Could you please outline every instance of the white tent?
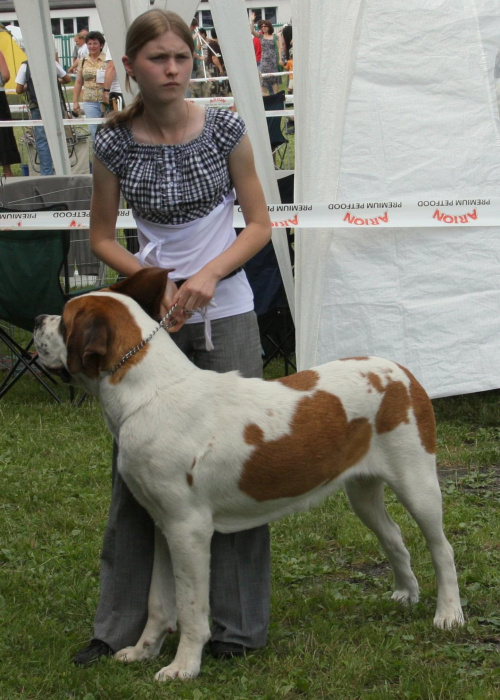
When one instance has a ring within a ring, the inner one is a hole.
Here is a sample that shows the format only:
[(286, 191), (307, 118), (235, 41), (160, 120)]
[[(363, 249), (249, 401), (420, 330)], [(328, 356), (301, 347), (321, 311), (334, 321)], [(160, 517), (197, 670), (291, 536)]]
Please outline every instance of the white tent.
[[(500, 9), (496, 0), (442, 0), (430, 3), (419, 0), (337, 0), (321, 11), (319, 2), (293, 2), (295, 60), (296, 142), (298, 149), (295, 199), (300, 202), (370, 200), (391, 201), (412, 194), (425, 201), (468, 196), (487, 199), (500, 191), (499, 119), (493, 76), (495, 58), (500, 42)], [(301, 230), (298, 235), (296, 308), (299, 366), (306, 367), (338, 357), (377, 354), (393, 358), (410, 368), (434, 398), (500, 387), (500, 220), (499, 228), (373, 229)], [(349, 71), (352, 66), (354, 76), (349, 90)]]
[[(497, 0), (406, 0), (405, 4), (397, 0), (293, 0), (296, 132), (296, 202), (326, 202), (381, 198), (389, 201), (412, 193), (424, 200), (465, 195), (486, 198), (500, 192), (499, 119), (494, 90), (493, 64), (500, 41), (500, 12)], [(500, 341), (500, 240), (498, 228), (415, 229), (409, 228), (368, 231), (316, 229), (296, 231), (295, 293), (284, 234), (275, 230), (274, 241), (292, 311), (295, 305), (299, 367), (303, 368), (342, 356), (372, 354), (388, 356), (409, 366), (434, 397), (500, 387), (499, 345)], [(211, 8), (238, 107), (247, 124), (268, 202), (279, 202), (274, 170), (267, 143), (267, 133), (244, 0), (211, 0)], [(52, 56), (43, 48), (51, 43), (48, 0), (14, 0), (30, 59), (37, 62), (34, 81), (48, 86)], [(96, 0), (99, 14), (113, 57), (122, 55), (125, 28), (136, 15), (152, 6), (149, 0)], [(47, 93), (48, 139), (61, 156), (54, 160), (57, 174), (66, 173), (64, 133), (50, 108), (54, 98)], [(175, 10), (189, 22), (198, 5), (198, 0), (157, 0), (153, 6)]]

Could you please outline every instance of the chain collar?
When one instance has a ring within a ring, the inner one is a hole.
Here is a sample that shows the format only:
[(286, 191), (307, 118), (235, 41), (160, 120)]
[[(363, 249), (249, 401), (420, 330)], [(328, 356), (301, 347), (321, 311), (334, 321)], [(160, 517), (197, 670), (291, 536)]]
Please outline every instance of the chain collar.
[(167, 330), (175, 326), (177, 322), (173, 321), (168, 324), (167, 323), (178, 306), (174, 304), (164, 317), (160, 321), (154, 330), (150, 333), (148, 337), (144, 339), (136, 346), (125, 354), (122, 358), (112, 369), (108, 371), (108, 375), (112, 375), (149, 342), (159, 330), (163, 328)]

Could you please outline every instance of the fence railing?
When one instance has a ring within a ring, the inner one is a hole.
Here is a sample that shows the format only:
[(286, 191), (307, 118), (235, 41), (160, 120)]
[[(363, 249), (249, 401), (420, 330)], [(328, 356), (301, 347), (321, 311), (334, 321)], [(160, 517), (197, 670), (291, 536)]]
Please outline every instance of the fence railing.
[(74, 39), (74, 35), (53, 35), (57, 52), (59, 57), (59, 61), (66, 71), (71, 67), (73, 60), (72, 55), (75, 44)]

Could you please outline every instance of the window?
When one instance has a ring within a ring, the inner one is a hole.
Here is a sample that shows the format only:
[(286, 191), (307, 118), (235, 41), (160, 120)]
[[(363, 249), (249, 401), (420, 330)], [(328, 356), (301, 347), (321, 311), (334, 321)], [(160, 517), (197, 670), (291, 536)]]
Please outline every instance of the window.
[(272, 8), (270, 7), (265, 9), (265, 19), (270, 21), (271, 23), (276, 24), (277, 20), (277, 8), (275, 7)]
[(75, 33), (74, 28), (74, 22), (73, 18), (63, 18), (62, 22), (63, 26), (63, 34), (73, 34)]
[(270, 21), (271, 23), (276, 24), (277, 20), (277, 7), (266, 7), (268, 8), (256, 9), (252, 9), (255, 13), (255, 18), (256, 16), (255, 23), (257, 23), (261, 19), (265, 19)]
[(59, 35), (61, 34), (60, 19), (58, 18), (52, 18), (51, 20), (51, 24), (52, 34), (55, 35)]
[(201, 10), (201, 22), (200, 26), (204, 28), (210, 28), (214, 26), (212, 18), (211, 11), (207, 10), (203, 10), (202, 12)]
[(89, 17), (87, 16), (85, 17), (77, 17), (76, 20), (76, 27), (77, 33), (78, 33), (85, 29), (89, 30)]

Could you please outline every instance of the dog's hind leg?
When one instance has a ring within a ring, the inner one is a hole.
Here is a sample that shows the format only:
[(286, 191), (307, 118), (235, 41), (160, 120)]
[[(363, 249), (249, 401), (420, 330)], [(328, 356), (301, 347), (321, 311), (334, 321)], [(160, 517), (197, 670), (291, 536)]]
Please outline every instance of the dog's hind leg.
[(352, 508), (354, 512), (368, 528), (374, 532), (387, 556), (393, 572), (395, 588), (392, 598), (405, 603), (413, 603), (419, 600), (419, 590), (418, 583), (411, 569), (409, 553), (404, 544), (399, 526), (391, 519), (384, 505), (384, 482), (378, 477), (355, 477), (345, 482), (345, 490)]
[(439, 628), (449, 628), (464, 625), (464, 619), (460, 599), (453, 550), (444, 533), (442, 519), (442, 497), (435, 466), (431, 469), (422, 470), (414, 469), (405, 472), (403, 476), (390, 485), (401, 502), (418, 524), (425, 538), (430, 551), (434, 568), (436, 573), (438, 593), (437, 608), (434, 620), (434, 625)]
[(155, 547), (154, 562), (148, 602), (148, 619), (144, 630), (139, 640), (135, 646), (122, 649), (115, 655), (116, 659), (125, 662), (138, 661), (157, 657), (159, 653), (166, 634), (176, 631), (176, 605), (175, 582), (170, 552), (165, 538), (157, 527), (155, 529)]

